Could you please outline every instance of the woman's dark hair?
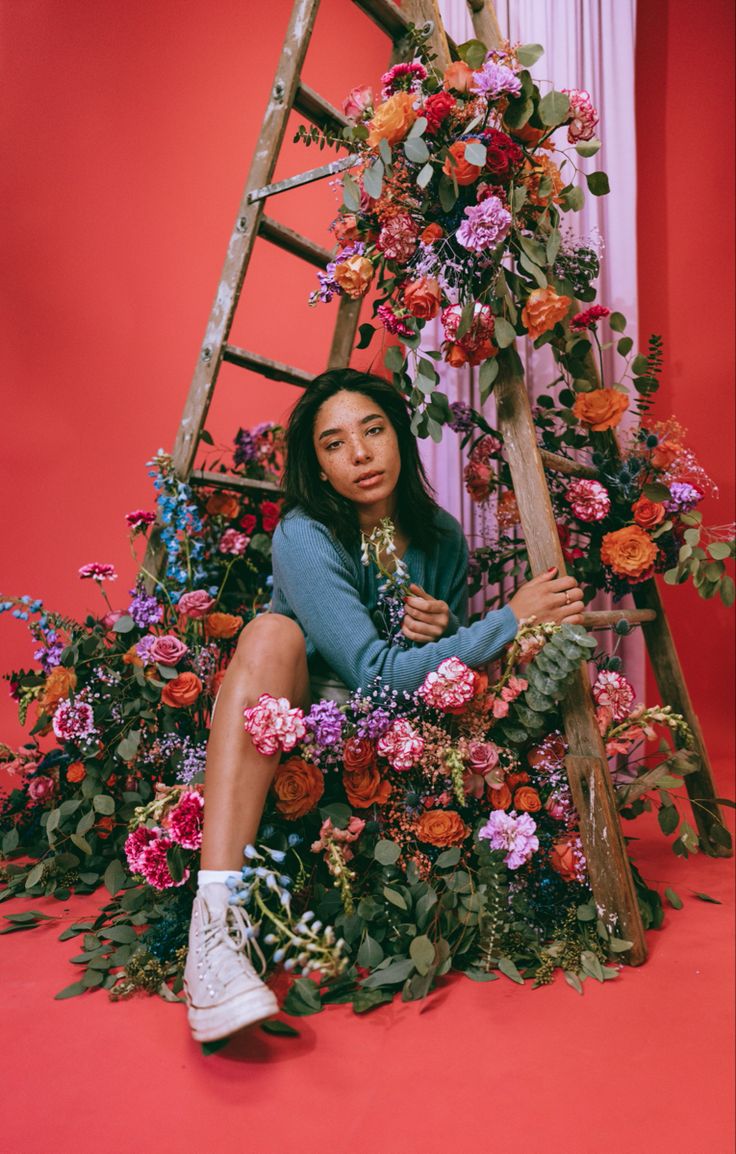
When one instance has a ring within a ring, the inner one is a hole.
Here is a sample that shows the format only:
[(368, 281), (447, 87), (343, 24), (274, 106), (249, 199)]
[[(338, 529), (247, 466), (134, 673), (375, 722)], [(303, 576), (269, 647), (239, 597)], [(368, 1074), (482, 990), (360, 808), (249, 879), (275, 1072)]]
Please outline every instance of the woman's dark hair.
[(384, 411), (397, 436), (401, 467), (396, 489), (396, 522), (401, 532), (422, 549), (429, 550), (437, 539), (435, 520), (437, 506), (420, 457), (415, 435), (411, 431), (409, 410), (404, 399), (392, 384), (377, 376), (348, 368), (327, 370), (313, 379), (293, 408), (286, 434), (286, 460), (283, 481), (285, 496), (284, 513), (298, 506), (311, 517), (325, 525), (346, 545), (353, 546), (360, 536), (356, 509), (351, 501), (337, 493), (330, 484), (320, 480), (320, 468), (315, 451), (313, 435), (317, 413), (324, 402), (340, 391), (363, 394)]

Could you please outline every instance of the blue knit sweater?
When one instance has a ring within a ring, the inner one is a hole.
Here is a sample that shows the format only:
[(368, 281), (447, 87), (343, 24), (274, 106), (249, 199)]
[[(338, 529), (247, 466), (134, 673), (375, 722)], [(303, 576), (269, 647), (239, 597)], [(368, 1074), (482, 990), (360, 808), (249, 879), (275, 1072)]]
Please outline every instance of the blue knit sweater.
[(292, 510), (277, 526), (273, 539), (273, 589), (272, 610), (296, 620), (305, 634), (308, 664), (312, 673), (333, 671), (351, 689), (366, 687), (379, 676), (394, 689), (413, 691), (442, 660), (455, 655), (470, 666), (479, 666), (491, 660), (515, 635), (519, 624), (509, 605), (467, 626), (467, 545), (460, 523), (446, 511), (440, 509), (437, 520), (439, 539), (429, 554), (410, 544), (403, 558), (412, 579), (432, 596), (447, 603), (452, 614), (445, 637), (406, 649), (391, 645), (380, 636), (372, 616), (377, 607), (379, 577), (374, 565), (363, 566), (358, 545), (349, 551), (328, 529), (299, 510)]

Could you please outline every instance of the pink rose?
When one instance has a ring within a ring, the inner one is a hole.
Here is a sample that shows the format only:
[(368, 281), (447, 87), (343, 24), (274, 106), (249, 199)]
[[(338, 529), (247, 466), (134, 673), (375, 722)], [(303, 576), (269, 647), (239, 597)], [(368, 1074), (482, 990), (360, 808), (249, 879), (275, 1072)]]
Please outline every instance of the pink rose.
[(553, 793), (547, 799), (544, 805), (545, 809), (550, 816), (556, 820), (564, 820), (568, 814), (569, 808), (559, 796)]
[(218, 548), (220, 552), (237, 556), (242, 556), (250, 543), (250, 537), (232, 528), (228, 528), (223, 534), (218, 544)]
[(342, 107), (345, 116), (350, 120), (357, 121), (363, 118), (364, 114), (373, 106), (373, 91), (371, 87), (367, 85), (361, 85), (353, 88), (343, 102)]
[(149, 654), (151, 661), (167, 666), (175, 666), (189, 651), (188, 646), (173, 635), (168, 634), (156, 638), (150, 647)]
[(215, 599), (202, 589), (184, 593), (177, 604), (177, 612), (194, 620), (203, 619), (215, 605)]
[(28, 794), (35, 802), (43, 802), (49, 799), (55, 793), (55, 781), (49, 776), (40, 775), (30, 780), (27, 788)]

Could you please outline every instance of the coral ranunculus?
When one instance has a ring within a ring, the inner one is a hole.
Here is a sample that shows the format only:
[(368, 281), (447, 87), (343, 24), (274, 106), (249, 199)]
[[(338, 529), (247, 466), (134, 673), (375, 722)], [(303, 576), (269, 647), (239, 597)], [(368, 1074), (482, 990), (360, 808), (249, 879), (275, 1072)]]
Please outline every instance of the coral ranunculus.
[(538, 288), (532, 291), (522, 311), (522, 319), (531, 339), (535, 339), (552, 328), (565, 317), (572, 302), (570, 297), (558, 294), (550, 285), (544, 288)]
[(205, 631), (208, 637), (218, 639), (231, 639), (240, 631), (243, 625), (243, 618), (239, 615), (233, 615), (225, 613), (216, 612), (208, 614), (205, 620)]
[(222, 492), (214, 492), (207, 501), (206, 510), (208, 514), (221, 516), (227, 519), (232, 519), (237, 516), (240, 510), (240, 501), (235, 495)]
[(469, 139), (454, 142), (449, 149), (449, 154), (443, 165), (443, 173), (454, 179), (459, 186), (467, 186), (478, 180), (482, 171), (482, 167), (469, 163), (465, 158), (465, 152), (467, 145), (474, 142), (481, 143), (477, 138), (467, 138)]
[(592, 431), (600, 432), (617, 427), (629, 405), (629, 398), (627, 394), (611, 388), (603, 388), (577, 394), (572, 410), (579, 421), (588, 424)]
[(324, 776), (318, 767), (298, 757), (292, 757), (277, 767), (272, 787), (276, 797), (276, 810), (289, 820), (297, 820), (313, 810), (324, 793)]
[(373, 265), (367, 258), (359, 255), (353, 255), (335, 265), (334, 279), (343, 291), (352, 299), (358, 299), (366, 293), (373, 275)]
[(403, 290), (403, 302), (408, 311), (417, 318), (428, 320), (436, 316), (440, 309), (441, 293), (438, 281), (431, 277), (422, 276), (417, 279), (406, 284)]
[(185, 672), (180, 674), (175, 678), (167, 682), (162, 692), (161, 699), (163, 703), (173, 708), (184, 708), (190, 706), (196, 702), (202, 691), (202, 683), (198, 676), (192, 672)]
[(376, 109), (373, 117), (369, 124), (369, 134), (367, 142), (371, 148), (377, 148), (381, 140), (385, 139), (391, 145), (399, 142), (405, 138), (417, 117), (417, 113), (413, 106), (414, 102), (413, 94), (403, 91), (399, 91), (383, 103)]
[(366, 808), (374, 804), (382, 805), (386, 803), (392, 791), (391, 783), (382, 778), (377, 766), (375, 762), (351, 771), (345, 770), (343, 777), (343, 782), (347, 798), (350, 804), (357, 808)]
[(47, 676), (39, 704), (43, 713), (51, 713), (59, 701), (67, 697), (77, 684), (77, 675), (73, 669), (62, 666), (56, 666)]
[(460, 846), (470, 834), (470, 829), (456, 812), (438, 809), (425, 811), (418, 820), (416, 826), (416, 834), (419, 840), (431, 845), (439, 847)]
[(601, 545), (601, 561), (608, 566), (619, 576), (634, 582), (646, 579), (650, 576), (659, 551), (657, 546), (646, 532), (637, 525), (631, 525), (607, 534), (603, 537)]
[(642, 529), (650, 530), (658, 526), (664, 521), (666, 512), (664, 504), (659, 502), (654, 502), (643, 496), (632, 505), (632, 511), (634, 520)]

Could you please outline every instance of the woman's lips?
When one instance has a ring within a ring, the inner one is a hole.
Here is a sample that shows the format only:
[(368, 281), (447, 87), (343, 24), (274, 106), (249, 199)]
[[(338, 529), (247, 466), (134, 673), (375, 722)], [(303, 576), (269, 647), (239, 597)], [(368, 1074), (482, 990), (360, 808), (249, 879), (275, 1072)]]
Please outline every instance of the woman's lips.
[(374, 473), (367, 474), (357, 480), (358, 486), (362, 488), (368, 488), (378, 483), (382, 480), (383, 474), (382, 472), (372, 472)]

